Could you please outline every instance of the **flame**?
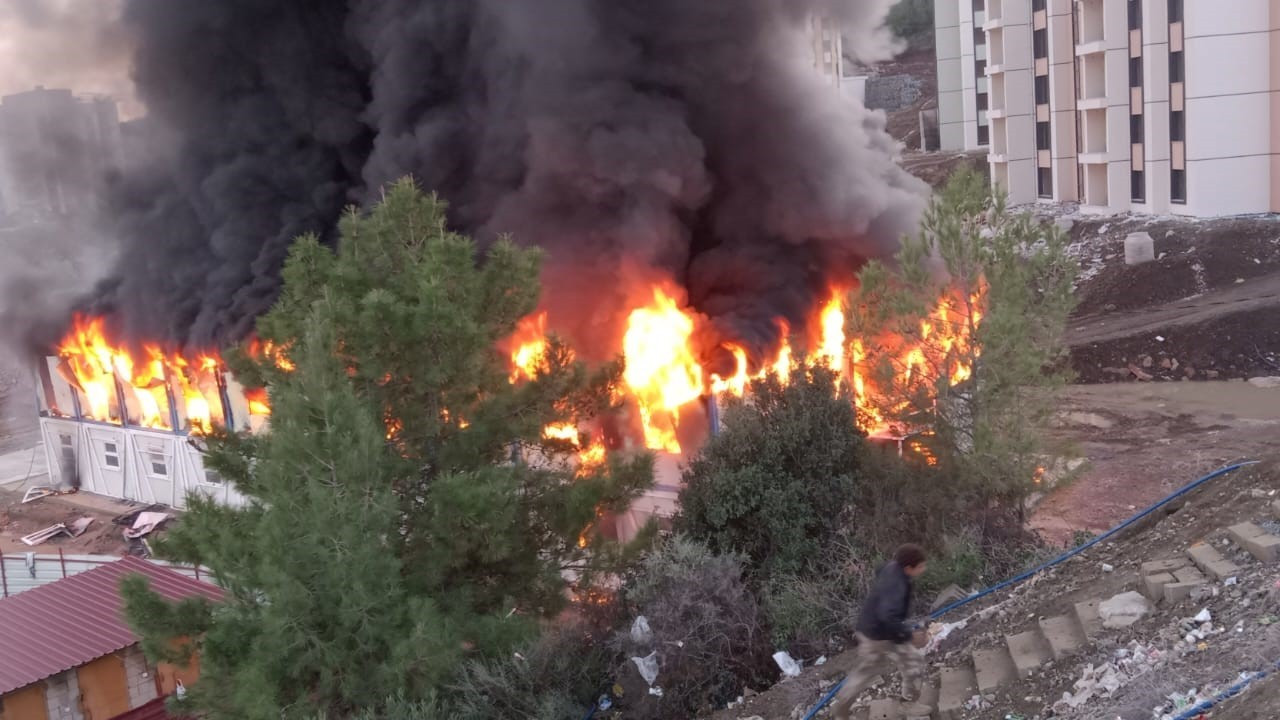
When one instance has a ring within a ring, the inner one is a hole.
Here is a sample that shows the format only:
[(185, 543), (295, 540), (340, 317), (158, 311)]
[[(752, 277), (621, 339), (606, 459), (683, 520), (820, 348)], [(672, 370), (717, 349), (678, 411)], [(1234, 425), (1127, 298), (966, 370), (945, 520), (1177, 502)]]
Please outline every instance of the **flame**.
[(700, 399), (703, 393), (702, 369), (692, 350), (690, 341), (694, 328), (693, 319), (679, 308), (675, 300), (661, 288), (654, 288), (652, 305), (633, 310), (629, 316), (622, 347), (626, 361), (624, 380), (638, 406), (646, 447), (673, 453), (682, 452), (676, 435), (681, 407)]
[(819, 341), (814, 351), (809, 354), (808, 361), (813, 364), (824, 364), (839, 373), (843, 371), (846, 345), (845, 334), (844, 289), (833, 289), (830, 297), (820, 311), (818, 320), (819, 330)]
[(514, 383), (520, 379), (534, 379), (537, 374), (548, 348), (548, 342), (546, 336), (546, 327), (547, 315), (545, 311), (521, 319), (512, 337), (511, 365), (510, 381)]
[[(185, 429), (193, 433), (207, 433), (215, 422), (223, 422), (219, 377), (221, 363), (214, 355), (202, 354), (192, 361), (177, 353), (166, 353), (157, 345), (145, 345), (136, 353), (108, 339), (102, 319), (76, 315), (68, 332), (56, 350), (69, 371), (70, 379), (83, 396), (81, 414), (88, 419), (120, 425), (127, 420), (129, 424), (152, 429), (172, 430), (176, 421), (185, 423)], [(171, 397), (177, 404), (176, 413), (171, 407)]]
[(270, 415), (270, 407), (266, 388), (247, 388), (244, 393), (247, 401), (250, 414), (257, 415), (266, 416)]
[(559, 423), (546, 426), (543, 430), (543, 437), (547, 439), (567, 441), (577, 448), (578, 474), (582, 475), (603, 465), (606, 461), (607, 451), (602, 437), (593, 438), (585, 447), (582, 442), (582, 434), (576, 425), (569, 423)]
[[(971, 294), (945, 291), (918, 325), (918, 333), (885, 333), (883, 337), (848, 337), (846, 327), (848, 286), (834, 285), (804, 325), (809, 329), (807, 363), (827, 365), (837, 373), (837, 383), (848, 382), (857, 408), (860, 428), (869, 434), (899, 431), (890, 427), (892, 418), (910, 408), (911, 399), (923, 390), (932, 398), (942, 385), (956, 386), (971, 379), (977, 351), (971, 340), (981, 321), (986, 289), (984, 282)], [(790, 381), (793, 359), (789, 323), (780, 317), (777, 321), (782, 341), (771, 357), (753, 357), (748, 347), (729, 338), (719, 348), (733, 357), (731, 370), (723, 374), (704, 374), (693, 340), (695, 325), (693, 314), (681, 308), (666, 284), (651, 287), (652, 301), (629, 312), (622, 344), (626, 364), (620, 398), (635, 403), (640, 418), (644, 443), (649, 448), (678, 454), (682, 449), (676, 435), (681, 411), (706, 394), (744, 396), (751, 382), (774, 372), (783, 384)], [(510, 340), (511, 381), (533, 377), (546, 347), (546, 313), (540, 312), (523, 319)], [(575, 428), (552, 426), (546, 436), (569, 439)], [(887, 359), (893, 374), (887, 385), (882, 374), (870, 370)]]

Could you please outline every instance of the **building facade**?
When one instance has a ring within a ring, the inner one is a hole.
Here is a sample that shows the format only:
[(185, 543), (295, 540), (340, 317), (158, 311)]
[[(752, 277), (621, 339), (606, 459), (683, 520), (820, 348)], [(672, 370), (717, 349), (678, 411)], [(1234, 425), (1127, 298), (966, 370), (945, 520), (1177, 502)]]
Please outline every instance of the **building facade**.
[(0, 98), (0, 218), (15, 222), (30, 222), (91, 211), (95, 208), (101, 179), (107, 171), (123, 164), (123, 146), (117, 107), (115, 100), (99, 96), (77, 97), (70, 90), (37, 88), (30, 91)]
[(935, 30), (937, 61), (937, 107), (940, 149), (946, 151), (974, 151), (986, 149), (990, 142), (990, 122), (989, 113), (990, 81), (987, 74), (988, 58), (987, 34), (984, 29), (987, 21), (985, 0), (935, 0)]
[[(962, 0), (937, 0), (939, 105), (943, 149), (970, 149), (977, 140), (978, 102), (970, 112), (967, 82), (968, 47), (984, 47), (986, 62), (982, 70), (988, 81), (989, 159), (993, 183), (1007, 192), (1012, 203), (1073, 202), (1086, 211), (1216, 216), (1280, 211), (1280, 0), (1235, 0), (1228, 11), (1220, 4), (1179, 0)], [(974, 40), (967, 37), (965, 11), (971, 14)], [(981, 65), (980, 51), (974, 50), (973, 67)]]
[(231, 374), (220, 367), (201, 368), (195, 382), (185, 385), (170, 373), (162, 381), (141, 389), (116, 372), (91, 383), (73, 373), (65, 357), (51, 356), (36, 365), (35, 373), (41, 437), (52, 484), (149, 504), (159, 503), (184, 510), (190, 495), (203, 495), (231, 505), (244, 504), (244, 498), (231, 484), (205, 467), (198, 418), (239, 431), (258, 431), (268, 424), (270, 410), (257, 404)]

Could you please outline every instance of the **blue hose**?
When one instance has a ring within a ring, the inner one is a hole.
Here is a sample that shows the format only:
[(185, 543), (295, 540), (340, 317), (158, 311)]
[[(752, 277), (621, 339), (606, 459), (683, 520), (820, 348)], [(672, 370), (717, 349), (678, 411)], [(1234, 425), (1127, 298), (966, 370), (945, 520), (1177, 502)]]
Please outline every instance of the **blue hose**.
[[(1049, 568), (1059, 564), (1077, 555), (1096, 544), (1107, 539), (1149, 515), (1154, 511), (1193, 490), (1203, 484), (1240, 468), (1257, 463), (1259, 461), (1246, 461), (1219, 469), (1183, 487), (1103, 534), (1033, 569), (936, 610), (929, 615), (929, 619), (936, 619), (945, 614), (976, 600), (1023, 581)], [(812, 720), (821, 709), (826, 706), (843, 685), (844, 680), (840, 680), (802, 720)], [(1191, 716), (1183, 715), (1176, 720), (1183, 720)], [(1247, 685), (1249, 681), (1243, 681), (1239, 685)]]
[(1200, 713), (1210, 709), (1216, 705), (1237, 695), (1244, 690), (1254, 681), (1265, 677), (1269, 674), (1280, 669), (1280, 659), (1273, 664), (1272, 670), (1266, 671), (1261, 671), (1250, 677), (1234, 684), (1211, 699), (1203, 701), (1185, 711), (1173, 720), (1190, 720)]

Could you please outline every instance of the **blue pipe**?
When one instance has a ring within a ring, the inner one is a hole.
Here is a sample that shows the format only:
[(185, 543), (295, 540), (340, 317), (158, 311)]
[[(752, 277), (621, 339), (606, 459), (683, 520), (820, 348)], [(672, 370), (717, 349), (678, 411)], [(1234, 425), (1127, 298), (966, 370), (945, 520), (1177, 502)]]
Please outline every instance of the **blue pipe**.
[[(1082, 545), (1071, 550), (1033, 569), (950, 604), (930, 614), (930, 619), (935, 619), (973, 601), (1025, 580), (1047, 569), (1063, 562), (1077, 555), (1096, 544), (1109, 538), (1142, 519), (1161, 507), (1195, 489), (1204, 483), (1243, 467), (1257, 463), (1259, 461), (1246, 461), (1219, 469), (1183, 487), (1103, 534)], [(844, 680), (840, 680), (806, 716), (802, 720), (812, 720), (821, 709), (826, 706), (843, 685)], [(1183, 715), (1175, 720), (1186, 720), (1191, 715)], [(1241, 688), (1250, 681), (1242, 681)], [(1225, 693), (1232, 693), (1232, 689), (1228, 689)]]
[(1243, 691), (1254, 681), (1265, 677), (1274, 672), (1280, 670), (1280, 660), (1277, 660), (1270, 670), (1264, 670), (1244, 680), (1239, 681), (1209, 700), (1204, 701), (1186, 710), (1181, 714), (1176, 716), (1174, 720), (1191, 720), (1199, 714), (1237, 695)]

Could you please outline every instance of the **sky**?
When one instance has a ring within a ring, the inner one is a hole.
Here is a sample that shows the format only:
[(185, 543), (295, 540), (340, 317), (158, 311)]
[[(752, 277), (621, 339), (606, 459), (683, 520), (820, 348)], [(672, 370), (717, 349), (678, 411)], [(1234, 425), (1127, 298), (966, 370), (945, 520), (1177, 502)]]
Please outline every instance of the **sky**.
[(0, 95), (26, 91), (38, 85), (50, 88), (69, 88), (78, 93), (105, 93), (119, 100), (122, 119), (140, 116), (142, 109), (135, 98), (129, 74), (130, 40), (119, 20), (121, 0), (0, 0)]

